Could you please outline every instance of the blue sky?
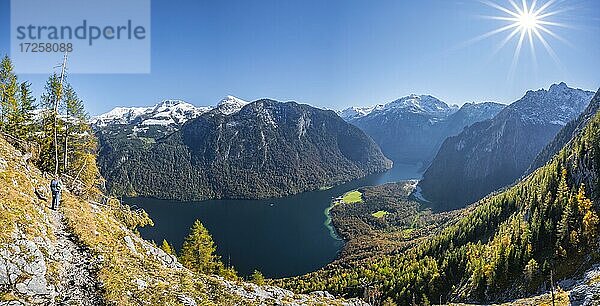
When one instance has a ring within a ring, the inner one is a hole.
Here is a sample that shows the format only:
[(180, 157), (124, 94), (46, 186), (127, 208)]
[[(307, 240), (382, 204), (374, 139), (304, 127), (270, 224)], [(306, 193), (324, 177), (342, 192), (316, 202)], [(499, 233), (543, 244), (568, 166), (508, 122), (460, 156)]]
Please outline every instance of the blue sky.
[[(69, 78), (93, 115), (116, 107), (150, 105), (167, 98), (183, 99), (197, 105), (212, 105), (228, 94), (250, 100), (266, 97), (282, 100), (293, 100), (321, 107), (340, 109), (352, 105), (367, 105), (386, 102), (411, 93), (431, 94), (449, 103), (460, 104), (470, 101), (494, 101), (509, 103), (521, 97), (526, 90), (547, 87), (553, 83), (563, 81), (574, 87), (596, 90), (600, 84), (600, 0), (559, 0), (555, 7), (567, 7), (572, 9), (552, 17), (569, 28), (553, 27), (554, 31), (573, 45), (568, 45), (548, 35), (544, 35), (560, 59), (560, 66), (551, 58), (540, 43), (536, 44), (537, 69), (534, 65), (528, 46), (524, 46), (520, 61), (512, 75), (510, 68), (517, 42), (514, 38), (492, 58), (494, 50), (508, 32), (468, 45), (463, 44), (475, 37), (505, 25), (506, 21), (485, 19), (480, 15), (504, 15), (476, 0), (370, 1), (328, 0), (187, 1), (152, 0), (151, 74), (109, 75), (73, 74)], [(0, 0), (0, 54), (9, 53), (9, 0)], [(19, 75), (21, 80), (30, 80), (39, 96), (47, 75)], [(494, 0), (498, 4), (509, 6), (508, 0)]]

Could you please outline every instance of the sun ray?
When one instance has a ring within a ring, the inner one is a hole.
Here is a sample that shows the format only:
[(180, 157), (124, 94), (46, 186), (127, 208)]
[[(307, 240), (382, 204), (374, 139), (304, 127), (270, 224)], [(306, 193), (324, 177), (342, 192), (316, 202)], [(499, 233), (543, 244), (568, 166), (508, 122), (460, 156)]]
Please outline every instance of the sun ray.
[(537, 0), (533, 0), (533, 1), (530, 8), (530, 13), (534, 14), (535, 8), (537, 4)]
[(510, 77), (512, 78), (516, 69), (520, 56), (521, 51), (524, 39), (526, 33), (525, 31), (521, 31), (520, 37), (514, 54), (513, 59), (510, 70)]
[(482, 15), (478, 17), (480, 17), (486, 19), (496, 20), (509, 21), (515, 22), (519, 20), (519, 18), (514, 17), (496, 16), (490, 16)]
[(547, 21), (542, 20), (538, 20), (537, 23), (543, 25), (555, 26), (559, 27), (568, 28), (573, 28), (572, 26), (562, 23)]
[(551, 36), (567, 45), (574, 48), (575, 47), (571, 42), (557, 34), (552, 31), (541, 25), (537, 28), (540, 30), (541, 30)]
[(494, 50), (491, 56), (493, 57), (505, 47), (508, 42), (520, 32), (520, 28), (516, 28), (499, 44), (497, 46)]
[(539, 39), (546, 50), (551, 57), (559, 67), (562, 67), (562, 62), (561, 64), (560, 60), (553, 49), (543, 37), (539, 32), (537, 29), (533, 29), (534, 32), (538, 39)]
[(535, 11), (534, 15), (538, 15), (542, 12), (548, 8), (556, 2), (556, 0), (550, 0), (544, 4), (536, 11)]
[[(534, 69), (537, 69), (537, 63), (538, 59), (537, 50), (542, 48), (536, 48), (536, 43), (540, 43), (552, 59), (561, 67), (561, 64), (556, 53), (544, 35), (554, 38), (572, 47), (570, 42), (554, 32), (555, 27), (568, 28), (573, 28), (570, 25), (553, 20), (549, 20), (558, 15), (573, 9), (572, 6), (564, 6), (564, 0), (478, 0), (482, 3), (489, 7), (504, 13), (497, 16), (481, 16), (482, 18), (504, 22), (508, 23), (468, 41), (469, 44), (488, 38), (507, 31), (511, 31), (494, 49), (492, 56), (494, 56), (507, 45), (509, 41), (516, 39), (517, 41), (513, 56), (509, 74), (511, 77), (515, 73), (516, 69), (519, 64), (523, 48), (529, 48)], [(503, 1), (505, 4), (498, 4), (499, 1)]]
[(511, 24), (501, 28), (485, 33), (466, 42), (461, 45), (466, 46), (467, 46), (471, 44), (485, 39), (497, 34), (504, 32), (508, 30), (520, 26), (517, 24)]
[(487, 5), (493, 8), (495, 8), (508, 14), (513, 16), (517, 18), (519, 18), (519, 14), (514, 12), (495, 3), (489, 1), (483, 0), (481, 0), (482, 3)]
[(574, 8), (569, 7), (561, 9), (552, 11), (538, 15), (537, 14), (537, 18), (542, 19), (567, 12), (574, 10)]
[(535, 48), (533, 34), (531, 29), (530, 29), (527, 31), (529, 43), (531, 54), (533, 61), (534, 68), (537, 70), (537, 57), (535, 52)]
[(522, 9), (513, 1), (515, 0), (509, 0), (510, 4), (515, 8), (516, 12), (516, 14), (521, 15), (525, 14), (524, 13)]

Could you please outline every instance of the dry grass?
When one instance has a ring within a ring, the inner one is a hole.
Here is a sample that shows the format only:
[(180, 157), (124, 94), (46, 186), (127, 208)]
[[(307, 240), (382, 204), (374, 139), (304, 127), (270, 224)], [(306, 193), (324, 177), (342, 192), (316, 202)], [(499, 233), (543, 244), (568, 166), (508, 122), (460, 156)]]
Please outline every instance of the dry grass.
[(32, 220), (41, 220), (46, 221), (45, 216), (48, 210), (45, 202), (38, 199), (34, 192), (35, 189), (34, 182), (42, 182), (41, 173), (37, 172), (32, 169), (28, 172), (21, 158), (10, 145), (3, 140), (0, 140), (0, 163), (5, 170), (0, 172), (0, 244), (11, 243), (14, 239), (13, 234), (17, 228), (22, 232), (29, 237), (34, 237), (38, 236), (54, 238), (50, 229), (46, 226), (47, 222), (39, 222), (33, 223)]
[[(226, 292), (221, 287), (217, 281), (205, 276), (194, 274), (186, 269), (176, 269), (168, 267), (151, 255), (147, 254), (144, 244), (149, 243), (142, 240), (120, 222), (110, 208), (104, 207), (95, 207), (67, 193), (64, 198), (63, 211), (69, 227), (77, 237), (97, 255), (103, 257), (103, 262), (98, 273), (98, 278), (103, 284), (104, 293), (108, 302), (115, 305), (137, 305), (141, 304), (156, 305), (181, 305), (177, 298), (182, 295), (192, 298), (203, 305), (226, 305), (241, 301), (238, 297)], [(126, 236), (132, 237), (136, 248), (135, 252), (127, 247), (124, 240)], [(138, 286), (139, 279), (146, 283), (146, 288)]]

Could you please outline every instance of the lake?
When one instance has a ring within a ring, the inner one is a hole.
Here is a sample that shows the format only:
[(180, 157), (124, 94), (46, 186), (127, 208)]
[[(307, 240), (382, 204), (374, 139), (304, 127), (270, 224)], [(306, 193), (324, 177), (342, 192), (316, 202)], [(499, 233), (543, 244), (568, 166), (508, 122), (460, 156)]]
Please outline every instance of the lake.
[(259, 200), (212, 200), (197, 202), (185, 202), (147, 198), (133, 198), (123, 199), (126, 203), (143, 208), (148, 212), (155, 223), (154, 227), (141, 228), (140, 233), (145, 239), (153, 240), (159, 245), (165, 238), (179, 250), (194, 221), (198, 218), (210, 232), (217, 246), (217, 251), (225, 264), (233, 265), (240, 275), (245, 276), (250, 275), (255, 269), (261, 271), (266, 277), (275, 278), (294, 276), (314, 271), (326, 265), (334, 260), (344, 245), (344, 241), (337, 237), (334, 230), (330, 227), (326, 209), (330, 206), (331, 198), (360, 187), (377, 185), (404, 180), (421, 178), (420, 165), (409, 165), (397, 164), (391, 170), (339, 185), (327, 190), (312, 191), (282, 198)]

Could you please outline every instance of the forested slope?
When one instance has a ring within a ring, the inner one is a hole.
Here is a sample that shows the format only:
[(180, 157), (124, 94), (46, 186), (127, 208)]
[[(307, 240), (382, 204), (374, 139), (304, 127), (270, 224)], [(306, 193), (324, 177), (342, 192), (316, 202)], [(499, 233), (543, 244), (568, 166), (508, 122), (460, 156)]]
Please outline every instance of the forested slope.
[(462, 217), (456, 219), (452, 224), (433, 234), (415, 247), (399, 255), (377, 255), (365, 260), (339, 265), (331, 265), (322, 270), (302, 277), (282, 280), (288, 287), (303, 290), (325, 289), (349, 295), (373, 294), (379, 301), (392, 300), (401, 305), (414, 303), (421, 304), (432, 302), (455, 302), (460, 301), (484, 303), (509, 300), (547, 291), (549, 287), (550, 274), (557, 280), (575, 276), (600, 260), (598, 249), (600, 184), (599, 180), (600, 162), (600, 116), (597, 112), (584, 128), (547, 164), (505, 191), (485, 198), (463, 210)]
[(99, 132), (101, 146), (99, 162), (110, 193), (117, 195), (139, 195), (182, 200), (199, 200), (211, 198), (258, 198), (287, 195), (332, 185), (386, 170), (392, 165), (372, 139), (359, 129), (345, 122), (332, 111), (327, 111), (292, 102), (284, 103), (268, 100), (259, 100), (244, 106), (240, 111), (230, 114), (212, 111), (188, 122), (176, 132), (165, 138), (150, 141), (120, 134), (116, 131), (107, 130)]

